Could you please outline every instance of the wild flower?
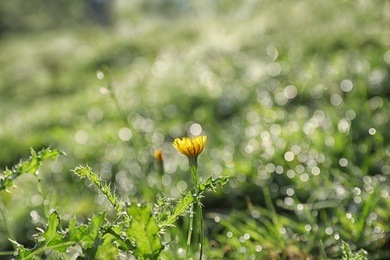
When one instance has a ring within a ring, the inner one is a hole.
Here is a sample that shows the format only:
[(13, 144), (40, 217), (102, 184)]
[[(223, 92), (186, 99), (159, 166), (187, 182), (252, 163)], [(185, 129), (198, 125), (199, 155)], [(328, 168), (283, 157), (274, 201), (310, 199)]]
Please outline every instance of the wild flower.
[(207, 138), (207, 136), (199, 136), (195, 138), (189, 138), (185, 137), (182, 139), (176, 138), (173, 143), (173, 146), (181, 153), (187, 156), (189, 161), (190, 171), (192, 175), (194, 184), (194, 190), (196, 195), (194, 203), (196, 208), (193, 208), (194, 205), (191, 205), (191, 209), (190, 211), (194, 210), (194, 214), (190, 214), (190, 219), (189, 230), (187, 240), (187, 254), (190, 247), (193, 227), (193, 215), (196, 214), (197, 222), (200, 226), (198, 230), (199, 232), (199, 259), (201, 260), (203, 255), (204, 235), (204, 223), (202, 211), (202, 205), (200, 201), (199, 190), (198, 182), (199, 183), (197, 167), (197, 159), (199, 155), (204, 149)]
[(195, 138), (190, 139), (192, 138), (185, 137), (182, 139), (176, 138), (173, 143), (173, 146), (181, 153), (187, 156), (191, 164), (192, 162), (196, 163), (197, 162), (197, 158), (199, 155), (204, 149), (206, 143), (207, 137), (208, 136), (199, 136)]

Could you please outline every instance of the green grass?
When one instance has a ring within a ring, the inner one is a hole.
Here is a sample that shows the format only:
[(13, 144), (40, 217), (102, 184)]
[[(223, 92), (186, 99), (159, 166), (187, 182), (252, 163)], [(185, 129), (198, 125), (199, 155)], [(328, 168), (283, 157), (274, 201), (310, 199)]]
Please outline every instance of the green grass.
[[(205, 253), (212, 259), (245, 257), (249, 259), (265, 258), (322, 257), (334, 258), (342, 255), (342, 240), (348, 243), (354, 252), (364, 248), (372, 259), (386, 259), (389, 255), (389, 213), (390, 135), (389, 128), (390, 62), (390, 14), (388, 1), (267, 1), (248, 1), (184, 2), (178, 5), (171, 1), (158, 5), (117, 1), (113, 9), (115, 20), (109, 28), (83, 22), (81, 13), (75, 14), (74, 23), (61, 23), (60, 16), (48, 16), (51, 23), (42, 25), (39, 21), (30, 24), (23, 19), (18, 20), (20, 29), (4, 33), (0, 42), (0, 121), (0, 165), (4, 169), (27, 157), (31, 146), (36, 150), (50, 146), (68, 154), (43, 164), (41, 171), (43, 194), (47, 208), (56, 209), (62, 219), (70, 221), (75, 214), (80, 223), (106, 209), (109, 203), (92, 190), (88, 182), (81, 181), (70, 172), (75, 166), (88, 164), (106, 181), (113, 185), (118, 196), (125, 201), (155, 203), (159, 183), (152, 152), (157, 149), (164, 150), (166, 173), (163, 180), (166, 197), (177, 199), (191, 187), (187, 161), (170, 145), (174, 138), (196, 133), (199, 124), (208, 139), (205, 151), (199, 158), (201, 177), (231, 176), (229, 183), (216, 194), (207, 193), (203, 200), (208, 248)], [(8, 193), (0, 193), (7, 219), (15, 240), (31, 248), (36, 226), (44, 227), (46, 213), (40, 208), (35, 178), (24, 174), (14, 182), (19, 186)], [(180, 225), (170, 237), (174, 242), (161, 254), (168, 259), (174, 253), (180, 258), (179, 248), (185, 245), (186, 234), (181, 234)], [(0, 236), (0, 250), (13, 250), (6, 237)], [(0, 233), (5, 233), (4, 219), (0, 217)], [(104, 80), (97, 79), (97, 72), (104, 72)], [(130, 128), (132, 136), (129, 141), (126, 136)]]

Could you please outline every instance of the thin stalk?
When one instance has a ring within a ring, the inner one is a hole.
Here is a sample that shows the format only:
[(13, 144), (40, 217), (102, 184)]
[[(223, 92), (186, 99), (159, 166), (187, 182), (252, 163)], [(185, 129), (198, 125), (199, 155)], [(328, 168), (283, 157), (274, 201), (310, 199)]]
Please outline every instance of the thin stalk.
[(193, 217), (194, 213), (193, 210), (193, 203), (191, 203), (190, 210), (190, 218), (188, 234), (187, 239), (187, 247), (186, 256), (187, 256), (186, 258), (188, 259), (188, 253), (190, 250), (191, 241), (193, 228)]
[(22, 259), (34, 259), (34, 256), (46, 250), (51, 249), (60, 248), (58, 247), (63, 247), (67, 248), (74, 245), (76, 243), (73, 241), (67, 241), (69, 242), (64, 242), (62, 243), (49, 246), (45, 246), (37, 249), (35, 250), (29, 255), (25, 258)]
[[(190, 218), (188, 234), (187, 239), (187, 257), (188, 255), (189, 250), (190, 252), (191, 241), (193, 229), (194, 218), (194, 214), (196, 214), (195, 210), (194, 209), (194, 203), (191, 204), (190, 209)], [(189, 161), (191, 174), (193, 179), (195, 192), (195, 196), (197, 196), (198, 190), (198, 183), (197, 164), (196, 160), (197, 159), (193, 160), (190, 159)]]
[(41, 182), (41, 179), (40, 179), (38, 174), (35, 174), (35, 175), (37, 179), (37, 188), (40, 195), (42, 199), (42, 206), (46, 219), (49, 219), (49, 213), (46, 207), (44, 198), (43, 193)]
[(0, 251), (0, 256), (13, 256), (15, 252), (13, 251), (2, 251), (1, 253)]
[[(190, 168), (194, 184), (195, 195), (196, 197), (195, 202), (196, 206), (194, 212), (195, 216), (197, 219), (197, 223), (200, 226), (196, 229), (199, 231), (199, 242), (198, 240), (200, 253), (199, 259), (201, 260), (203, 257), (204, 232), (204, 222), (202, 212), (202, 206), (200, 202), (199, 193), (198, 181), (197, 162), (197, 158), (192, 158), (194, 159), (190, 159)], [(191, 233), (189, 233), (189, 237), (190, 236), (192, 235), (193, 223), (193, 216), (191, 216), (190, 223)]]
[(116, 108), (119, 114), (121, 120), (123, 121), (124, 125), (129, 127), (133, 135), (131, 139), (130, 145), (131, 145), (136, 148), (135, 142), (137, 142), (141, 145), (138, 140), (137, 136), (141, 136), (139, 134), (129, 120), (126, 112), (121, 105), (115, 92), (115, 90), (112, 84), (110, 72), (108, 67), (104, 66), (102, 69), (104, 76), (105, 82), (110, 96), (113, 101)]
[(202, 206), (200, 202), (198, 200), (197, 205), (197, 213), (196, 211), (198, 218), (198, 222), (199, 220), (200, 226), (199, 243), (200, 255), (199, 259), (201, 260), (203, 255), (204, 236), (204, 222), (202, 212)]
[(198, 195), (199, 190), (198, 183), (198, 178), (197, 167), (197, 163), (196, 159), (194, 160), (190, 160), (190, 168), (194, 184), (194, 187), (196, 195)]
[[(126, 125), (130, 124), (129, 123), (127, 119), (127, 117), (124, 111), (119, 103), (119, 102), (115, 94), (115, 90), (113, 89), (112, 84), (108, 81), (106, 81), (108, 91), (109, 91), (110, 96), (114, 102), (115, 105), (122, 120), (125, 124)], [(131, 125), (131, 129), (133, 133), (134, 135), (135, 133), (135, 131)]]

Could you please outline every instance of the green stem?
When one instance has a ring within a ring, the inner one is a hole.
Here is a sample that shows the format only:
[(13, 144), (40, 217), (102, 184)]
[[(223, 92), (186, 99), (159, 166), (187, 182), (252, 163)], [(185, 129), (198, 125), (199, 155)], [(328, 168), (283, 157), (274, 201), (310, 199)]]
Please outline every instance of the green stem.
[(163, 178), (165, 170), (164, 169), (164, 164), (162, 160), (161, 162), (157, 162), (158, 179), (158, 183), (157, 186), (159, 191), (163, 193), (164, 191)]
[(34, 256), (40, 253), (49, 249), (53, 249), (61, 247), (67, 247), (67, 248), (74, 245), (75, 243), (74, 241), (70, 241), (68, 242), (64, 242), (62, 243), (49, 246), (45, 246), (37, 249), (34, 251), (29, 255), (25, 258), (23, 259), (34, 259)]
[[(109, 92), (110, 96), (114, 102), (114, 103), (123, 122), (127, 125), (129, 124), (126, 114), (119, 103), (119, 102), (115, 94), (115, 90), (113, 89), (112, 84), (108, 81), (105, 83), (107, 84), (107, 88)], [(134, 135), (136, 133), (132, 126), (131, 125), (131, 129)]]
[[(204, 222), (202, 212), (202, 206), (200, 202), (199, 186), (198, 185), (199, 181), (197, 169), (197, 158), (190, 158), (189, 162), (190, 166), (190, 169), (192, 176), (194, 184), (195, 195), (196, 197), (194, 202), (196, 206), (194, 214), (196, 215), (197, 221), (196, 220), (198, 226), (197, 230), (199, 233), (199, 246), (200, 254), (199, 259), (201, 260), (203, 257), (204, 232)], [(187, 241), (187, 245), (188, 247), (191, 240), (193, 225), (193, 215), (191, 215), (190, 218), (190, 231), (192, 232), (189, 232)]]
[(1, 253), (0, 251), (0, 256), (13, 256), (15, 252), (13, 251), (2, 251)]
[[(194, 214), (197, 214), (194, 211), (194, 203), (191, 204), (190, 211), (190, 218), (188, 234), (187, 239), (187, 257), (188, 259), (188, 254), (190, 250), (192, 234), (193, 230), (194, 216)], [(190, 169), (194, 184), (195, 194), (195, 196), (197, 196), (198, 190), (198, 180), (197, 167), (196, 158), (195, 160), (191, 159), (189, 159)]]
[(198, 181), (197, 164), (196, 158), (195, 160), (190, 160), (190, 168), (194, 184), (194, 187), (196, 195), (198, 195), (197, 193), (199, 192)]
[(200, 255), (199, 259), (201, 260), (203, 255), (204, 236), (204, 223), (202, 211), (202, 206), (198, 200), (197, 205), (197, 211), (196, 213), (198, 217), (198, 223), (200, 223), (200, 227), (199, 242)]
[(46, 207), (44, 198), (43, 193), (41, 182), (41, 179), (40, 179), (38, 174), (35, 174), (35, 175), (37, 179), (37, 188), (40, 195), (42, 199), (42, 206), (46, 219), (49, 219), (49, 213)]
[(188, 260), (188, 254), (190, 250), (191, 241), (193, 228), (193, 214), (194, 216), (193, 207), (193, 202), (190, 207), (190, 218), (188, 234), (187, 239), (187, 246), (186, 257)]

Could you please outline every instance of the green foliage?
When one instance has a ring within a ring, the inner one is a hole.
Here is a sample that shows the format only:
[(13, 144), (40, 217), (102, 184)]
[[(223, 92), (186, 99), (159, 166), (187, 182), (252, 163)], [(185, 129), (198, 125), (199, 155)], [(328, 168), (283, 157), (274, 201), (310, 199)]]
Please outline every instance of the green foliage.
[(73, 172), (79, 176), (81, 178), (88, 178), (92, 183), (98, 187), (101, 192), (105, 195), (108, 200), (114, 207), (119, 214), (121, 214), (123, 209), (122, 208), (115, 195), (111, 193), (109, 185), (105, 184), (102, 183), (98, 175), (93, 172), (92, 172), (91, 168), (87, 166), (88, 167), (76, 167)]
[[(41, 254), (46, 251), (53, 250), (61, 253), (65, 253), (67, 249), (77, 244), (78, 244), (82, 247), (84, 255), (88, 255), (92, 258), (97, 258), (97, 256), (101, 257), (103, 251), (106, 257), (109, 254), (113, 255), (112, 248), (111, 250), (112, 244), (102, 242), (99, 255), (94, 254), (90, 255), (94, 245), (96, 245), (100, 229), (103, 225), (105, 219), (105, 215), (104, 213), (92, 218), (87, 225), (76, 226), (76, 220), (73, 220), (65, 231), (60, 231), (60, 218), (57, 212), (55, 211), (51, 213), (48, 221), (46, 230), (35, 235), (36, 239), (35, 247), (31, 249), (27, 249), (15, 241), (11, 241), (17, 246), (17, 254), (19, 259), (34, 259), (35, 256)], [(106, 236), (101, 240), (108, 240), (111, 242), (110, 237)]]
[(173, 213), (167, 216), (164, 216), (165, 219), (166, 217), (166, 221), (164, 223), (165, 226), (169, 226), (173, 224), (177, 219), (177, 218), (185, 213), (188, 209), (193, 202), (194, 204), (194, 197), (192, 193), (193, 192), (188, 192), (187, 194), (180, 199), (176, 206), (172, 211), (173, 211)]
[(16, 178), (25, 173), (30, 173), (36, 175), (38, 174), (38, 170), (41, 165), (42, 161), (49, 159), (56, 159), (58, 155), (63, 154), (63, 153), (55, 149), (53, 150), (47, 148), (38, 152), (38, 153), (31, 149), (31, 155), (28, 160), (23, 161), (18, 164), (10, 169), (6, 169), (3, 174), (4, 175), (0, 180), (0, 190), (9, 190), (13, 186), (13, 182)]
[(141, 205), (131, 204), (126, 210), (127, 214), (131, 215), (131, 222), (129, 228), (125, 231), (127, 235), (134, 238), (136, 245), (134, 255), (143, 259), (156, 259), (163, 248), (158, 234), (160, 230), (152, 213), (149, 207), (145, 205)]
[[(73, 172), (81, 178), (86, 178), (94, 184), (115, 209), (116, 215), (113, 221), (108, 218), (105, 212), (93, 217), (85, 224), (77, 225), (76, 218), (68, 223), (61, 221), (59, 214), (55, 211), (51, 212), (46, 228), (35, 235), (35, 246), (29, 250), (16, 241), (9, 239), (16, 247), (16, 253), (19, 259), (33, 259), (37, 256), (44, 254), (52, 255), (56, 253), (65, 256), (69, 248), (80, 246), (82, 250), (80, 256), (89, 259), (103, 259), (112, 258), (120, 252), (127, 254), (132, 254), (139, 259), (158, 259), (160, 254), (164, 247), (160, 238), (161, 232), (167, 227), (172, 226), (179, 217), (185, 214), (192, 204), (204, 192), (215, 189), (218, 185), (223, 186), (227, 181), (226, 177), (214, 179), (210, 178), (195, 189), (200, 190), (199, 194), (190, 193), (180, 199), (170, 214), (164, 213), (164, 217), (154, 215), (148, 204), (124, 203), (119, 202), (118, 197), (110, 191), (110, 185), (104, 184), (99, 176), (89, 167), (75, 167)], [(40, 166), (40, 162), (45, 159), (55, 157), (61, 153), (47, 150), (37, 153), (32, 150), (32, 157), (14, 167), (15, 171), (36, 173)], [(162, 218), (167, 219), (159, 222)]]

